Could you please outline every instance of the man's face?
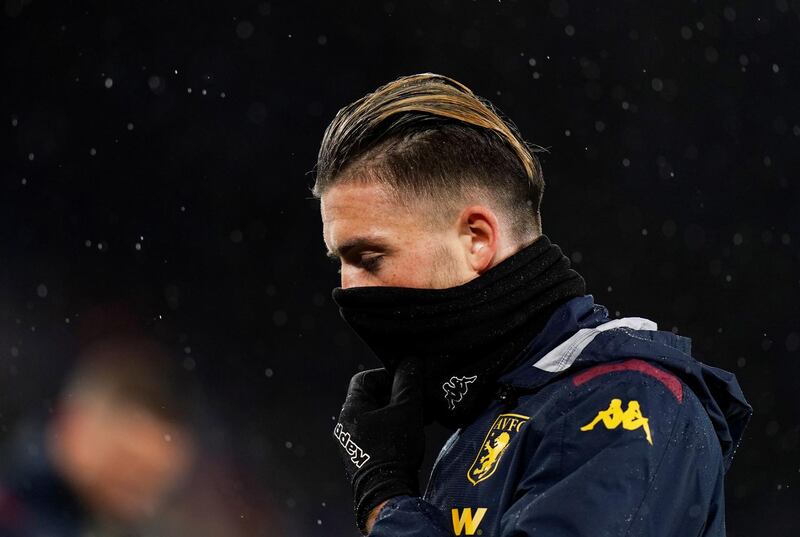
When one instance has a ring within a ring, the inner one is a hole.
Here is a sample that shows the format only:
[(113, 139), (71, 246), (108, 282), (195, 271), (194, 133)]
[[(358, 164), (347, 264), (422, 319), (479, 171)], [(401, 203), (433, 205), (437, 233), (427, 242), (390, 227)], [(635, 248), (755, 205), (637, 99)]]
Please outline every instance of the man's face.
[(74, 397), (64, 402), (53, 429), (52, 444), (59, 469), (66, 478), (97, 513), (125, 522), (135, 522), (146, 518), (156, 512), (167, 494), (187, 470), (192, 454), (191, 441), (188, 432), (178, 425), (166, 421), (135, 405), (125, 405), (102, 393), (91, 393)]
[(342, 288), (368, 286), (389, 286), (423, 288), (446, 288), (464, 283), (477, 276), (464, 253), (465, 242), (455, 221), (451, 226), (434, 223), (420, 203), (409, 208), (393, 200), (384, 186), (375, 182), (351, 182), (338, 184), (329, 188), (321, 198), (321, 209), (324, 239), (330, 257), (341, 260), (341, 284)]

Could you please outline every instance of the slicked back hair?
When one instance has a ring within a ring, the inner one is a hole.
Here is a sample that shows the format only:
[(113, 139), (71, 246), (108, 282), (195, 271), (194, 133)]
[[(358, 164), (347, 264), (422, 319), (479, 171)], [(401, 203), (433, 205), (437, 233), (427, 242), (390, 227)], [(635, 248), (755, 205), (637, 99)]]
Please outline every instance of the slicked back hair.
[(511, 227), (512, 238), (519, 241), (535, 238), (542, 233), (540, 208), (544, 187), (543, 172), (535, 153), (546, 149), (525, 141), (514, 124), (487, 100), (474, 94), (468, 87), (444, 75), (427, 72), (401, 77), (386, 84), (339, 110), (324, 134), (315, 168), (317, 178), (311, 192), (319, 199), (332, 185), (352, 181), (376, 181), (384, 184), (399, 202), (408, 204), (418, 201), (434, 201), (437, 215), (449, 218), (468, 203), (486, 201), (504, 216)]

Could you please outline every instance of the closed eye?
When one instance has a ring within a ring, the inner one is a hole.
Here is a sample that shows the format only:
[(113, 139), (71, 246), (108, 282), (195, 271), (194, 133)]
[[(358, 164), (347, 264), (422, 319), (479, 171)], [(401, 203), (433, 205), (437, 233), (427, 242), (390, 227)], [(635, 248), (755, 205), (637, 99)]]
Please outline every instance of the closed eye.
[(373, 274), (379, 271), (383, 261), (383, 257), (392, 253), (393, 250), (384, 239), (373, 237), (355, 237), (339, 245), (328, 249), (327, 256), (334, 262), (339, 264), (339, 274), (343, 265), (354, 267)]
[[(374, 255), (367, 257), (362, 257), (352, 263), (354, 265), (368, 272), (373, 273), (377, 272), (380, 268), (384, 255)], [(337, 268), (337, 273), (341, 274), (342, 266), (342, 260), (339, 258), (334, 256), (328, 258)]]
[(379, 255), (360, 259), (360, 265), (365, 271), (373, 273), (378, 271), (382, 262), (383, 256)]

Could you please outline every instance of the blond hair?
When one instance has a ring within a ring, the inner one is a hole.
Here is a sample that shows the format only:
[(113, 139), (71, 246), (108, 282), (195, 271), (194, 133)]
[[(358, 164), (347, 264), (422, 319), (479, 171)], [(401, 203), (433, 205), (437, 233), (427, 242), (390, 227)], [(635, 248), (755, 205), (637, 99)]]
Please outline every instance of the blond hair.
[(452, 205), (457, 202), (456, 192), (485, 192), (508, 213), (518, 235), (541, 234), (540, 204), (544, 188), (542, 169), (534, 153), (545, 149), (526, 142), (513, 122), (503, 116), (489, 101), (478, 96), (460, 82), (443, 75), (427, 72), (398, 78), (342, 108), (325, 131), (318, 156), (313, 194), (319, 198), (331, 186), (340, 181), (362, 179), (383, 181), (401, 196), (428, 197)]

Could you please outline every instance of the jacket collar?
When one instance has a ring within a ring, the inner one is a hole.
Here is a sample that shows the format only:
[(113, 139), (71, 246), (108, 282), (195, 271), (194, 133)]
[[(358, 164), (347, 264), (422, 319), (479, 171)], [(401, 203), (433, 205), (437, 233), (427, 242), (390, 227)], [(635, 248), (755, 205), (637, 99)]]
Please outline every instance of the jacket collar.
[(499, 377), (498, 383), (528, 389), (537, 388), (574, 365), (581, 353), (599, 334), (608, 330), (621, 328), (636, 331), (637, 335), (678, 350), (686, 354), (690, 354), (691, 339), (668, 332), (659, 331), (656, 323), (648, 319), (640, 317), (626, 317), (610, 320), (606, 306), (594, 303), (593, 295), (588, 294), (570, 299), (556, 309), (541, 332), (530, 342), (523, 352), (524, 356), (519, 366)]
[(592, 328), (608, 320), (608, 311), (606, 307), (594, 303), (593, 295), (588, 294), (570, 299), (556, 309), (544, 327), (523, 351), (523, 357), (519, 365), (499, 378), (497, 383), (529, 388), (543, 384), (552, 375), (531, 366), (536, 362), (579, 330), (585, 328)]

